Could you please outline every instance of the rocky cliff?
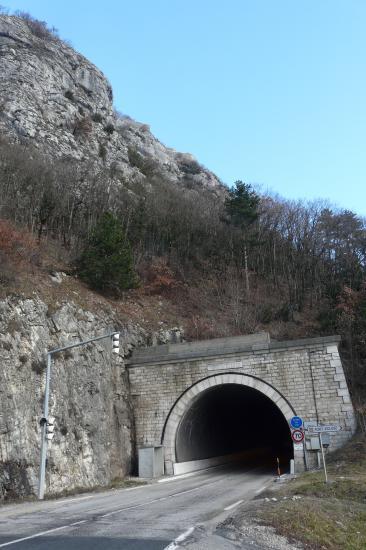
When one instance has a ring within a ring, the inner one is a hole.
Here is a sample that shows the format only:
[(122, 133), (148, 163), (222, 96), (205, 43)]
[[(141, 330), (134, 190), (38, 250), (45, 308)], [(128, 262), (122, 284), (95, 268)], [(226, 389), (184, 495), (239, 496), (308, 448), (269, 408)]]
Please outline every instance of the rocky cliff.
[(180, 153), (163, 145), (151, 133), (147, 124), (139, 123), (114, 111), (111, 86), (101, 71), (64, 42), (33, 20), (19, 17), (1, 15), (0, 20), (0, 131), (14, 140), (29, 143), (53, 157), (72, 159), (78, 163), (93, 166), (95, 170), (106, 170), (115, 183), (143, 183), (152, 176), (157, 175), (172, 183), (202, 186), (217, 192), (223, 188), (216, 176), (201, 166), (191, 155)]
[[(122, 356), (134, 345), (141, 344), (146, 336), (143, 330), (130, 327), (123, 329), (121, 357), (111, 357), (110, 342), (104, 341), (55, 356), (52, 369), (51, 413), (56, 419), (55, 436), (50, 446), (48, 468), (49, 477), (48, 484), (49, 491), (53, 493), (72, 488), (108, 484), (113, 478), (124, 476), (130, 469), (133, 436), (131, 412), (129, 406), (128, 385)], [(57, 347), (68, 342), (86, 339), (95, 334), (102, 334), (116, 326), (116, 320), (111, 316), (93, 314), (71, 303), (65, 303), (52, 314), (45, 303), (38, 299), (10, 298), (0, 302), (0, 358), (1, 370), (0, 405), (0, 497), (30, 494), (36, 490), (38, 475), (40, 432), (39, 422), (42, 409), (45, 379), (45, 350)]]
[(104, 486), (115, 478), (121, 478), (130, 473), (134, 457), (134, 428), (133, 413), (130, 407), (129, 385), (124, 360), (133, 347), (153, 342), (158, 343), (178, 338), (176, 332), (163, 331), (152, 335), (140, 326), (120, 322), (114, 312), (91, 312), (69, 301), (51, 309), (39, 298), (10, 297), (0, 301), (0, 499), (32, 494), (37, 490), (40, 447), (40, 428), (45, 382), (45, 350), (104, 334), (110, 330), (121, 330), (120, 355), (112, 354), (109, 339), (55, 355), (52, 366), (50, 413), (56, 420), (55, 436), (48, 449), (47, 491), (54, 494), (79, 487)]

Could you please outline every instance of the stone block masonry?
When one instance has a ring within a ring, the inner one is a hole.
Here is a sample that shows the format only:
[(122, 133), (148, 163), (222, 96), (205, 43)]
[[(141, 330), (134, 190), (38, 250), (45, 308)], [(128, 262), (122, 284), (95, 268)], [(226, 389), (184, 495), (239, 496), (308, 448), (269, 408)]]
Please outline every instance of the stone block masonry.
[[(129, 363), (128, 368), (135, 419), (137, 447), (164, 445), (166, 473), (172, 473), (177, 459), (175, 453), (176, 435), (180, 421), (186, 412), (201, 393), (212, 387), (227, 384), (238, 384), (255, 389), (268, 397), (280, 409), (287, 421), (294, 415), (301, 416), (304, 421), (313, 421), (320, 424), (340, 424), (343, 430), (331, 435), (330, 452), (344, 444), (356, 430), (356, 422), (338, 350), (339, 336), (334, 336), (282, 342), (271, 341), (267, 332), (253, 335), (211, 340), (203, 342), (168, 345), (136, 350)], [(304, 449), (295, 448), (294, 453), (295, 462), (298, 470), (304, 468)], [(315, 461), (315, 454), (308, 453), (308, 462)]]

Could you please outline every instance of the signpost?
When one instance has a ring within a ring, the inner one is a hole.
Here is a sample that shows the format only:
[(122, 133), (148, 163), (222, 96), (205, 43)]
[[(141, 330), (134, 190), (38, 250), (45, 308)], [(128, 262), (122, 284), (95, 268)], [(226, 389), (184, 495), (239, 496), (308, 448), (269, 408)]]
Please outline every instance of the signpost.
[(324, 450), (321, 433), (323, 432), (319, 432), (319, 436), (320, 444), (321, 448), (322, 456), (324, 471), (325, 479), (325, 483), (329, 482), (328, 481), (327, 471), (326, 466)]
[[(305, 435), (305, 430), (308, 435), (314, 434), (319, 436), (319, 440), (321, 451), (325, 478), (325, 482), (328, 483), (328, 477), (327, 473), (324, 449), (322, 438), (322, 434), (326, 434), (335, 433), (343, 429), (341, 426), (336, 424), (322, 425), (313, 424), (312, 422), (306, 422), (305, 425), (301, 417), (295, 416), (290, 419), (291, 437), (294, 443), (294, 450), (299, 450), (304, 449), (304, 457), (306, 463), (306, 449), (303, 443)], [(320, 463), (320, 457), (318, 452), (318, 460)]]
[(321, 450), (325, 479), (326, 484), (328, 480), (326, 465), (324, 449), (322, 438), (322, 434), (327, 433), (335, 433), (342, 430), (342, 427), (339, 425), (309, 425), (304, 428), (308, 434), (317, 434), (319, 437), (320, 446)]
[(301, 417), (297, 416), (293, 416), (289, 421), (291, 433), (291, 437), (294, 443), (293, 445), (294, 451), (300, 451), (304, 450), (305, 454), (305, 449), (303, 445), (304, 436), (303, 425), (303, 421)]

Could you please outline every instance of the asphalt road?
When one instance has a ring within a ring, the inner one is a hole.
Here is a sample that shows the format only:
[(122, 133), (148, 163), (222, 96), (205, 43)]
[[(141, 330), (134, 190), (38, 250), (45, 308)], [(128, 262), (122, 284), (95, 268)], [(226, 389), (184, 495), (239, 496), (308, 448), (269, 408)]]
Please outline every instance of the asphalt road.
[(118, 550), (124, 549), (145, 550), (175, 549), (208, 536), (211, 530), (240, 504), (252, 499), (264, 489), (273, 478), (273, 474), (259, 469), (237, 469), (217, 469), (174, 480), (131, 488), (88, 494), (57, 500), (8, 505), (0, 508), (0, 548), (12, 550)]

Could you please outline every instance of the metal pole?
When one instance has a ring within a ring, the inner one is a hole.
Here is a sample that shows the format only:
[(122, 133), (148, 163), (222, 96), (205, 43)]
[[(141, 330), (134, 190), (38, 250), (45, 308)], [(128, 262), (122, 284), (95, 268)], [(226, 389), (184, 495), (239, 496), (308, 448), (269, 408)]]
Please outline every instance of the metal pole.
[(308, 460), (306, 448), (306, 437), (304, 437), (303, 444), (304, 455), (305, 469), (307, 472), (309, 469)]
[(323, 464), (325, 477), (325, 483), (329, 482), (328, 481), (328, 477), (327, 474), (325, 458), (324, 450), (321, 433), (319, 433), (320, 444), (321, 448)]
[(119, 330), (111, 333), (89, 339), (84, 341), (78, 342), (54, 349), (47, 352), (47, 362), (46, 381), (43, 414), (44, 421), (41, 427), (41, 453), (39, 477), (38, 497), (40, 500), (44, 499), (46, 466), (47, 448), (48, 447), (47, 440), (47, 424), (49, 409), (50, 377), (51, 379), (51, 358), (52, 354), (80, 346), (103, 339), (112, 337), (116, 334), (120, 334)]
[[(47, 421), (44, 421), (41, 430), (41, 452), (40, 467), (39, 480), (38, 497), (40, 500), (44, 499), (45, 481), (46, 466), (47, 448), (47, 440), (46, 436), (47, 432)], [(51, 353), (47, 353), (47, 361), (46, 382), (44, 402), (43, 413), (43, 418), (48, 419), (49, 399), (50, 384), (51, 370)]]
[(110, 338), (116, 334), (120, 334), (119, 330), (114, 332), (103, 335), (102, 336), (94, 337), (90, 339), (70, 344), (67, 345), (62, 347), (53, 349), (48, 351), (48, 353), (53, 354), (59, 352), (60, 352), (91, 343), (97, 341), (107, 338)]

